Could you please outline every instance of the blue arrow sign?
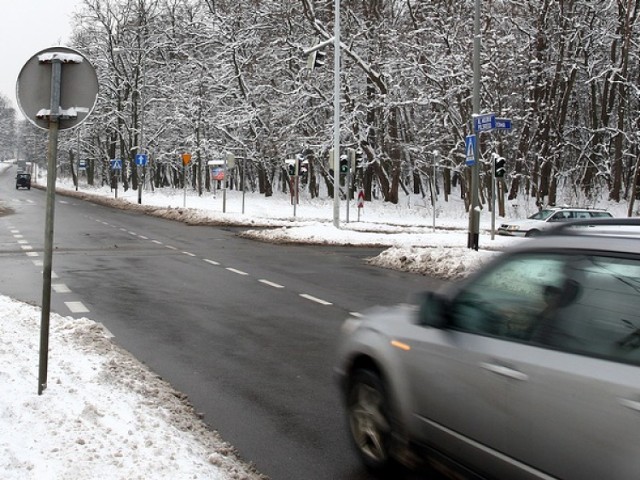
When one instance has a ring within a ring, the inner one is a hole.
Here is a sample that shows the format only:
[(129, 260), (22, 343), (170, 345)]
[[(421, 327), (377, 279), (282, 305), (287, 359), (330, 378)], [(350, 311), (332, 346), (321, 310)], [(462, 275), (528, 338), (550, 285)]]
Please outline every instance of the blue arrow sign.
[(490, 114), (475, 115), (473, 116), (474, 130), (475, 132), (479, 132), (490, 131), (496, 128), (496, 118), (494, 113), (488, 113)]
[(465, 139), (465, 154), (466, 162), (465, 162), (467, 166), (471, 166), (475, 165), (476, 138), (476, 135), (467, 135)]
[(110, 160), (111, 169), (114, 170), (121, 170), (122, 168), (122, 160), (120, 159), (114, 159)]
[(511, 119), (505, 118), (496, 118), (495, 121), (495, 128), (501, 130), (511, 130), (512, 126), (511, 125)]
[(136, 154), (135, 159), (135, 161), (136, 165), (141, 166), (145, 166), (147, 163), (148, 159), (148, 155), (146, 154)]

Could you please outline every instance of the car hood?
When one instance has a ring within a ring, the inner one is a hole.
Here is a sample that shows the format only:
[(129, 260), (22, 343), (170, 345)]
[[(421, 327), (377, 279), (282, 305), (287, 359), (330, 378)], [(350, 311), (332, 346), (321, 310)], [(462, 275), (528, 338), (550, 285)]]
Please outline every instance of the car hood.
[(547, 222), (541, 220), (529, 219), (525, 219), (523, 220), (514, 220), (502, 222), (502, 225), (517, 226), (521, 229), (526, 229), (530, 228), (539, 227)]
[(389, 331), (393, 332), (399, 324), (405, 325), (408, 324), (415, 324), (417, 320), (418, 305), (404, 304), (404, 303), (391, 306), (378, 306), (365, 310), (362, 315), (362, 321), (370, 328), (383, 331)]

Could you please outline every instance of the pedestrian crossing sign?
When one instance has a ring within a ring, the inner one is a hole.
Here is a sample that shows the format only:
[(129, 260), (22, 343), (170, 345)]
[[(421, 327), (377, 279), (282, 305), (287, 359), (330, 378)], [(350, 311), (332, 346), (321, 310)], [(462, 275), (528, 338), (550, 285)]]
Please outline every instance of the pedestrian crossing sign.
[(476, 139), (476, 135), (467, 135), (465, 139), (465, 150), (466, 166), (473, 166), (475, 163)]

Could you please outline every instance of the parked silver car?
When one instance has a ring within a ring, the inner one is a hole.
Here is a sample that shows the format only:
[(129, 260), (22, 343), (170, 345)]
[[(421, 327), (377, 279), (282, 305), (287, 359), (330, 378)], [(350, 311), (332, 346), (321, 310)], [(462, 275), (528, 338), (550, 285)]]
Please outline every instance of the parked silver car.
[[(344, 323), (336, 370), (343, 394), (351, 437), (364, 464), (374, 472), (390, 472), (400, 464), (413, 466), (426, 459), (436, 458), (439, 465), (458, 466), (483, 478), (508, 479), (636, 479), (640, 477), (640, 235), (628, 234), (607, 235), (597, 228), (578, 228), (560, 235), (546, 235), (508, 251), (466, 281), (448, 285), (443, 292), (425, 294), (421, 305), (375, 308), (360, 318), (351, 318)], [(640, 219), (611, 219), (639, 230)]]
[(515, 236), (524, 236), (529, 237), (538, 235), (555, 227), (558, 222), (563, 222), (595, 218), (611, 218), (612, 216), (610, 212), (601, 209), (562, 207), (550, 207), (537, 212), (526, 219), (518, 220), (512, 220), (501, 224), (497, 231), (498, 235)]

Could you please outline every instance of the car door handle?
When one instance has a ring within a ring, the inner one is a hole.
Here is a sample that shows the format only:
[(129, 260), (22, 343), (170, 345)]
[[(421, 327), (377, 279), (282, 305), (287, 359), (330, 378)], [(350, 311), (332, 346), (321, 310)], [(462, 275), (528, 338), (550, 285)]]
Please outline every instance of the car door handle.
[(481, 367), (487, 370), (497, 374), (510, 378), (521, 381), (528, 381), (528, 375), (514, 369), (500, 365), (487, 363), (481, 363)]
[(624, 406), (633, 410), (640, 412), (640, 402), (622, 398), (619, 398), (619, 402)]

